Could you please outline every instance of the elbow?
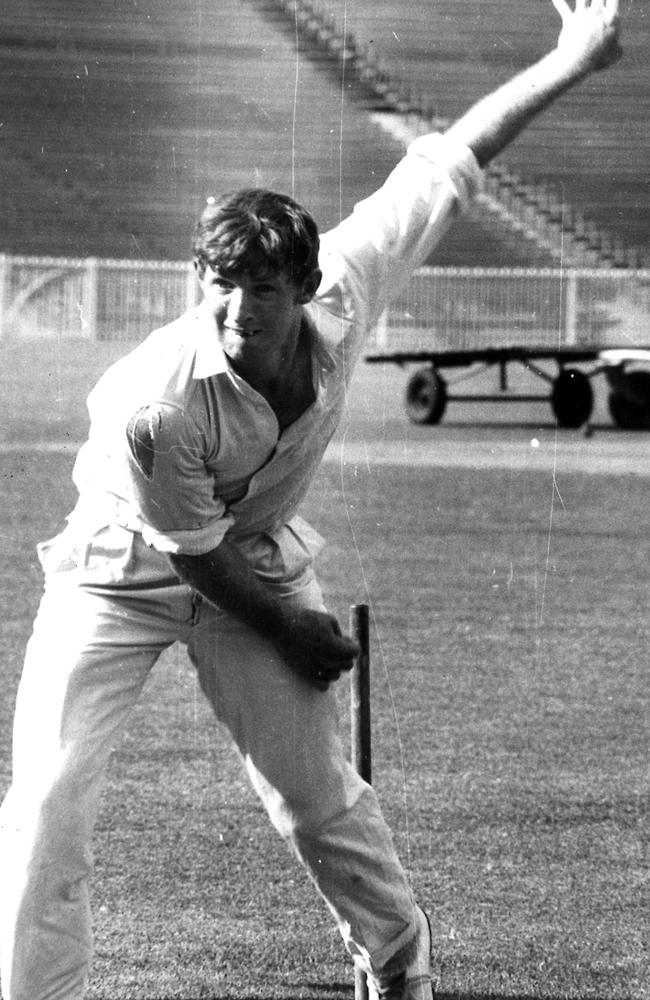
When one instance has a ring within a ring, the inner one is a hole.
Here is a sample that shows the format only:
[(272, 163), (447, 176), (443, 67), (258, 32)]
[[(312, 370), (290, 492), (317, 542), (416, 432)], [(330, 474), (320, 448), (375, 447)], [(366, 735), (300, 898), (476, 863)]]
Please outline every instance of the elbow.
[(169, 563), (174, 573), (183, 581), (192, 584), (194, 575), (193, 570), (194, 568), (195, 558), (184, 553), (168, 553), (167, 556)]

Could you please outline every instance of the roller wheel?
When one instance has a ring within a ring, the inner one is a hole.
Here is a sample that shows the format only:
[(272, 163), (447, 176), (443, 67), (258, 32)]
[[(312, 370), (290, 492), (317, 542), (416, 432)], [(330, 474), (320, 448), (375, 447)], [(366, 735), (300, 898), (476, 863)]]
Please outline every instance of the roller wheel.
[(635, 371), (624, 375), (624, 389), (618, 388), (610, 393), (609, 400), (609, 410), (615, 424), (622, 429), (650, 429), (650, 372), (644, 371)]
[(436, 424), (442, 419), (447, 403), (447, 389), (446, 382), (438, 372), (430, 368), (422, 368), (412, 375), (407, 385), (406, 396), (406, 411), (411, 422), (418, 424)]
[(559, 425), (566, 428), (577, 428), (587, 422), (593, 409), (593, 391), (588, 377), (579, 369), (567, 368), (562, 370), (554, 381), (550, 400), (553, 413)]

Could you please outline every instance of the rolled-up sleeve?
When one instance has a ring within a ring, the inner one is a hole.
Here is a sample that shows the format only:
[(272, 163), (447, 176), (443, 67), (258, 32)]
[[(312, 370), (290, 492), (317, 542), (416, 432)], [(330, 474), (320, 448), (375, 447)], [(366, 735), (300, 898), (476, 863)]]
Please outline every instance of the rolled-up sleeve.
[(225, 505), (215, 494), (214, 478), (205, 462), (206, 445), (204, 436), (191, 417), (178, 406), (168, 402), (155, 402), (142, 407), (133, 414), (126, 428), (127, 451), (131, 483), (136, 507), (142, 522), (142, 536), (147, 543), (162, 552), (198, 555), (211, 550), (220, 544), (233, 519), (227, 515)]

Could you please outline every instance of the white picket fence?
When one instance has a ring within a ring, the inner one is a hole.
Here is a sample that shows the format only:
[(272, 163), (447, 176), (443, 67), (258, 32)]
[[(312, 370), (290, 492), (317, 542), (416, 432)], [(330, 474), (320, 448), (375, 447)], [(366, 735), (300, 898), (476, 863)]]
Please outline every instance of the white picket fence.
[(198, 288), (193, 268), (190, 263), (162, 261), (133, 261), (91, 258), (28, 257), (0, 255), (0, 337), (80, 338), (107, 341), (140, 341), (154, 329), (170, 321), (198, 301)]
[[(519, 269), (421, 268), (378, 326), (372, 348), (398, 351), (511, 345), (559, 346), (650, 345), (650, 270), (604, 269)], [(0, 337), (86, 338), (92, 340), (136, 342), (198, 302), (198, 287), (191, 263), (127, 261), (93, 258), (81, 259), (0, 255)]]

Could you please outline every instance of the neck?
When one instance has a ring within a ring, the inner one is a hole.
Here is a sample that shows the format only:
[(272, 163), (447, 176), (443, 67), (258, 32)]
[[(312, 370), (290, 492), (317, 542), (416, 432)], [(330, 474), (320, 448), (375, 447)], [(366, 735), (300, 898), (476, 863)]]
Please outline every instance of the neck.
[(249, 383), (258, 393), (264, 397), (275, 414), (281, 429), (285, 428), (301, 416), (315, 400), (315, 393), (313, 382), (311, 349), (308, 337), (300, 334), (293, 343), (290, 349), (285, 349), (280, 360), (280, 364), (273, 369), (266, 365), (255, 366), (255, 370), (243, 370), (241, 366), (234, 366), (237, 373)]
[(282, 391), (283, 387), (294, 379), (300, 353), (299, 348), (299, 337), (296, 340), (284, 345), (283, 350), (275, 354), (267, 354), (245, 358), (230, 359), (230, 363), (237, 374), (262, 395), (266, 396)]

